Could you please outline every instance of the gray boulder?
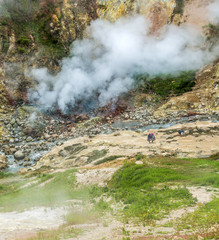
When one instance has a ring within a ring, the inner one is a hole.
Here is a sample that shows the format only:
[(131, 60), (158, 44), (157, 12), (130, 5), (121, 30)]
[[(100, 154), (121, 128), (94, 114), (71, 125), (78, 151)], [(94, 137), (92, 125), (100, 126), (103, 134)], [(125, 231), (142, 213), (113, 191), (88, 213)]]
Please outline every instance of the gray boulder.
[(16, 153), (15, 151), (14, 158), (17, 160), (23, 160), (25, 157), (24, 153), (20, 150), (19, 149)]

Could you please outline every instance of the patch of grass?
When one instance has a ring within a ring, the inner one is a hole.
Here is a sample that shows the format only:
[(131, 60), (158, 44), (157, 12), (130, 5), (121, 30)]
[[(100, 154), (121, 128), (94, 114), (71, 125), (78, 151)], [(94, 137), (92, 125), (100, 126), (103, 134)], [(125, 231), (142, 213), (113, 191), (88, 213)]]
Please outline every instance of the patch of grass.
[(101, 150), (99, 151), (100, 150), (95, 150), (91, 153), (89, 155), (87, 161), (87, 163), (89, 163), (103, 157), (107, 154), (108, 150), (106, 149)]
[(18, 48), (17, 47), (18, 53), (22, 54), (27, 53), (27, 49), (23, 47), (19, 47)]
[(208, 158), (211, 160), (219, 160), (219, 151), (218, 153), (213, 154)]
[(94, 211), (94, 209), (88, 209), (85, 211), (76, 212), (75, 210), (69, 211), (67, 215), (65, 217), (66, 225), (73, 225), (84, 224), (90, 222), (95, 222), (99, 217), (98, 212)]
[(103, 163), (112, 161), (118, 158), (121, 158), (123, 156), (119, 155), (112, 155), (114, 156), (110, 156), (96, 162), (95, 165), (98, 165)]
[(217, 160), (217, 153), (216, 155), (205, 159), (186, 159), (168, 158), (154, 159), (154, 164), (158, 164), (162, 166), (162, 165), (170, 168), (171, 169), (177, 169), (177, 172), (184, 176), (184, 178), (183, 182), (189, 184), (193, 184), (205, 186), (219, 187), (219, 179), (218, 175), (219, 169), (219, 160)]
[(5, 194), (14, 190), (14, 186), (11, 184), (0, 184), (0, 194)]
[(152, 187), (155, 185), (153, 184), (168, 182), (178, 181), (186, 179), (186, 177), (174, 170), (167, 168), (149, 167), (146, 165), (137, 165), (133, 163), (126, 163), (121, 169), (116, 172), (113, 178), (112, 185), (112, 187), (118, 188), (137, 187), (146, 188)]
[(206, 230), (213, 226), (217, 224), (219, 224), (219, 198), (215, 198), (215, 199), (208, 203), (199, 207), (197, 210), (192, 213), (187, 214), (178, 220), (176, 222), (176, 228), (179, 232), (185, 229), (200, 230), (198, 229)]
[(11, 173), (0, 172), (0, 179), (11, 177), (16, 175), (12, 173)]
[(96, 211), (101, 212), (107, 211), (111, 210), (110, 204), (108, 202), (104, 201), (103, 197), (102, 196), (99, 200), (94, 202), (94, 206)]
[(28, 46), (30, 44), (30, 40), (25, 36), (20, 36), (17, 41), (17, 45), (18, 44), (25, 46)]
[(137, 159), (135, 160), (141, 160), (145, 158), (145, 157), (142, 153), (138, 153), (135, 158)]
[(42, 174), (38, 174), (36, 177), (40, 180), (38, 181), (41, 182), (41, 183), (53, 178), (55, 176), (52, 174), (40, 173)]
[(161, 168), (149, 167), (145, 165), (138, 165), (131, 163), (127, 163), (119, 170), (115, 173), (109, 185), (109, 193), (113, 195), (117, 201), (122, 201), (125, 205), (123, 212), (124, 216), (129, 218), (132, 217), (137, 217), (141, 220), (146, 222), (150, 222), (154, 220), (162, 218), (172, 210), (178, 208), (182, 206), (190, 205), (194, 204), (196, 200), (192, 196), (188, 190), (184, 187), (178, 187), (173, 189), (166, 186), (160, 188), (156, 188), (156, 185), (160, 183), (165, 183), (183, 180), (185, 179), (183, 175), (174, 170), (166, 168)]

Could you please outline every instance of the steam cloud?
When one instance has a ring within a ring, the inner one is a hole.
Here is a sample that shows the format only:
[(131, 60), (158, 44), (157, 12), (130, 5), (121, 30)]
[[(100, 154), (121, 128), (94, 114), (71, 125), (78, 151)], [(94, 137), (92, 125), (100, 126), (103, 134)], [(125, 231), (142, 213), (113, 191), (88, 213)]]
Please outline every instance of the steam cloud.
[(208, 16), (209, 14), (209, 19), (212, 23), (217, 24), (219, 23), (219, 0), (214, 1), (212, 4), (211, 3), (208, 7), (208, 11), (209, 13)]
[[(62, 69), (56, 76), (52, 76), (46, 68), (32, 70), (32, 75), (39, 83), (37, 91), (30, 92), (30, 98), (35, 100), (47, 108), (57, 105), (64, 113), (69, 105), (74, 106), (78, 101), (83, 100), (88, 101), (93, 96), (98, 96), (98, 100), (100, 104), (104, 105), (110, 101), (116, 100), (121, 94), (126, 92), (132, 88), (134, 82), (133, 75), (141, 73), (146, 73), (150, 76), (154, 76), (160, 74), (174, 74), (181, 71), (196, 70), (218, 57), (219, 51), (218, 47), (211, 51), (200, 49), (203, 45), (203, 40), (197, 32), (188, 26), (182, 26), (168, 25), (163, 31), (159, 38), (149, 34), (150, 23), (143, 16), (136, 16), (129, 18), (123, 18), (114, 23), (102, 20), (97, 20), (92, 22), (88, 30), (90, 38), (74, 42), (70, 57), (63, 59), (61, 63)], [(219, 14), (214, 12), (212, 15), (214, 19), (219, 18)], [(209, 6), (210, 11), (214, 6), (213, 4)], [(218, 4), (219, 0), (213, 3)]]

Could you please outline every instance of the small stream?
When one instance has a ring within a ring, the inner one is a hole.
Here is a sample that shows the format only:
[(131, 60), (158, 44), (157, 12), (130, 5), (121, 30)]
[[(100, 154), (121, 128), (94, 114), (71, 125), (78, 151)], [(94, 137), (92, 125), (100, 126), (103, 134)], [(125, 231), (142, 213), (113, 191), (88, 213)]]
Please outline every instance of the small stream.
[[(141, 121), (136, 120), (130, 121), (118, 121), (112, 124), (112, 127), (116, 129), (129, 130), (136, 131), (137, 129), (140, 130), (145, 131), (151, 129), (163, 129), (171, 127), (175, 125), (191, 122), (198, 121), (196, 120), (205, 121), (209, 121), (209, 118), (207, 117), (202, 117), (201, 119), (197, 119), (197, 116), (193, 116), (189, 117), (184, 117), (177, 119), (174, 121), (162, 123), (151, 124), (145, 123)], [(214, 119), (210, 122), (216, 123), (219, 122), (219, 120), (218, 119)]]
[[(56, 146), (56, 143), (52, 143), (48, 144), (48, 150), (46, 151), (39, 151), (37, 152), (33, 150), (26, 156), (29, 158), (29, 161), (21, 160), (16, 160), (14, 157), (14, 155), (6, 155), (7, 159), (8, 168), (7, 168), (6, 172), (15, 173), (20, 169), (23, 168), (27, 168), (32, 166), (44, 155), (48, 152), (55, 146)], [(33, 143), (40, 143), (43, 141), (37, 141)], [(0, 152), (0, 154), (5, 155), (3, 152)]]

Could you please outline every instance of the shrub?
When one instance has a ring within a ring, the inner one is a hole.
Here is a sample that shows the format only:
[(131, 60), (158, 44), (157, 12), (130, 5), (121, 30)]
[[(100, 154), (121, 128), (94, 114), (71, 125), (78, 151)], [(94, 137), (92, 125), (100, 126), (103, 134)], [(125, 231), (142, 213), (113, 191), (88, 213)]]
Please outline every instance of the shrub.
[(30, 42), (31, 41), (27, 38), (22, 36), (23, 37), (20, 37), (17, 41), (17, 43), (23, 45), (28, 46)]
[(18, 51), (21, 55), (22, 54), (26, 53), (27, 50), (26, 49), (22, 47), (18, 47)]

